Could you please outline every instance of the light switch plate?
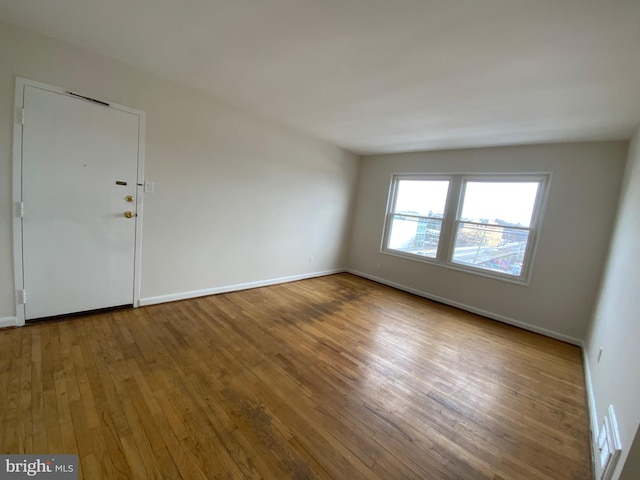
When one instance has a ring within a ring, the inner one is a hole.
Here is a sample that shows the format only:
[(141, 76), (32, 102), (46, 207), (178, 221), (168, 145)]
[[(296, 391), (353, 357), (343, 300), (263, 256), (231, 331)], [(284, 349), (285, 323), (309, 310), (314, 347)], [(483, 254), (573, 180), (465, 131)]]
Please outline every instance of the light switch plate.
[(144, 184), (144, 192), (147, 193), (154, 193), (154, 182), (152, 181), (145, 181)]

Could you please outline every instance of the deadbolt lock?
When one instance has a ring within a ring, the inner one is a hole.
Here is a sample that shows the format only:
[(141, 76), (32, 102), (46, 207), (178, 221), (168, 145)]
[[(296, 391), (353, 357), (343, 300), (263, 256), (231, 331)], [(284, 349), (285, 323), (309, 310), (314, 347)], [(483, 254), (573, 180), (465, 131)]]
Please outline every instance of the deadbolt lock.
[(134, 201), (134, 197), (132, 195), (128, 195), (124, 197), (126, 202), (132, 202)]
[(136, 215), (132, 212), (130, 211), (126, 211), (125, 210), (124, 215), (126, 218), (131, 218), (135, 216)]

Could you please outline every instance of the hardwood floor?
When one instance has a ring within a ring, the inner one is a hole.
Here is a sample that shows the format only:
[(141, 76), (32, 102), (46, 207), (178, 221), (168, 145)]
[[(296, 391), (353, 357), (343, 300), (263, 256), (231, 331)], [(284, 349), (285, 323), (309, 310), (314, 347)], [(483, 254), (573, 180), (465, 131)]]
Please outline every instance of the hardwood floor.
[(0, 450), (4, 453), (79, 453), (82, 479), (334, 478), (339, 479), (582, 479), (591, 479), (588, 422), (581, 354), (577, 347), (479, 317), (344, 273), (310, 280), (130, 310), (124, 310), (0, 331), (0, 390), (1, 410)]

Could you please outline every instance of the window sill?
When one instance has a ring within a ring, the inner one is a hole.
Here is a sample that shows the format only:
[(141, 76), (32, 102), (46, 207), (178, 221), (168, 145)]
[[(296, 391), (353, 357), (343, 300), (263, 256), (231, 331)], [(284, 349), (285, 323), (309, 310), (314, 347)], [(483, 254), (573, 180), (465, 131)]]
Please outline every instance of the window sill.
[(486, 270), (449, 262), (443, 262), (435, 258), (411, 254), (388, 249), (381, 249), (380, 253), (396, 257), (440, 267), (490, 279), (496, 280), (521, 286), (529, 286), (530, 280), (524, 277), (516, 277)]

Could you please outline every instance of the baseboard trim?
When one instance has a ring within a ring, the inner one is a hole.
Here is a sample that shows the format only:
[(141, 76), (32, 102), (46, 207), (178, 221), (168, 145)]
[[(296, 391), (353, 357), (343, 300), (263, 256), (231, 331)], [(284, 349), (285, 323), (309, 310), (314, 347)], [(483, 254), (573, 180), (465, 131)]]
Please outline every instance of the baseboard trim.
[(18, 325), (17, 317), (0, 317), (0, 328), (11, 327), (19, 326)]
[(596, 466), (595, 462), (599, 455), (597, 438), (598, 434), (598, 423), (594, 392), (589, 363), (587, 354), (584, 342), (582, 342), (582, 349), (584, 370), (588, 408), (589, 412), (589, 425), (591, 437), (590, 446), (592, 460), (593, 476), (593, 480), (596, 480)]
[(345, 268), (341, 268), (304, 274), (257, 281), (198, 290), (143, 298), (140, 299), (140, 306), (145, 306), (175, 301), (188, 299), (211, 295), (219, 294), (279, 284), (345, 272)]
[(495, 320), (552, 338), (559, 340), (578, 346), (582, 346), (582, 340), (551, 330), (535, 326), (509, 317), (484, 310), (459, 302), (435, 295), (388, 280), (351, 269), (346, 269), (347, 272), (373, 281), (379, 283), (441, 303), (451, 306)]

